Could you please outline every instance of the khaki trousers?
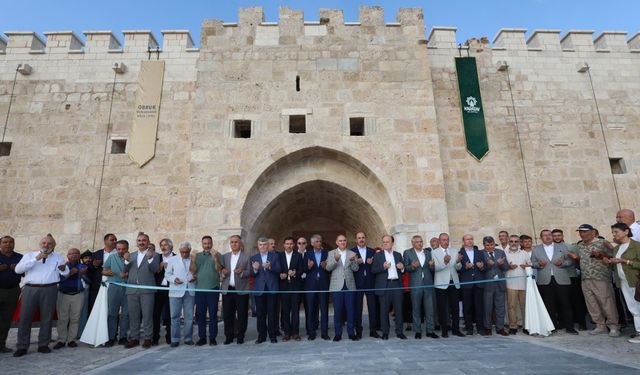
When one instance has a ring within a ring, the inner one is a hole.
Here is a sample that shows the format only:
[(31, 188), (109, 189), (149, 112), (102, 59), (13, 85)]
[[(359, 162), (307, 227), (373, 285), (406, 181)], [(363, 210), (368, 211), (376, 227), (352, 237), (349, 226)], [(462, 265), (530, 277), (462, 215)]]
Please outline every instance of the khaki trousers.
[(607, 326), (611, 329), (618, 329), (619, 317), (616, 306), (615, 297), (611, 281), (603, 281), (587, 279), (582, 281), (582, 288), (588, 312), (596, 325), (600, 328), (606, 328)]
[(58, 292), (57, 302), (58, 320), (57, 325), (58, 341), (65, 343), (76, 340), (78, 331), (78, 325), (81, 312), (83, 307), (84, 297), (82, 292), (74, 295), (65, 294), (61, 292)]
[(525, 290), (507, 289), (507, 301), (508, 309), (509, 329), (518, 329), (518, 320), (516, 310), (516, 308), (519, 304), (522, 319), (524, 320), (525, 310), (526, 292)]

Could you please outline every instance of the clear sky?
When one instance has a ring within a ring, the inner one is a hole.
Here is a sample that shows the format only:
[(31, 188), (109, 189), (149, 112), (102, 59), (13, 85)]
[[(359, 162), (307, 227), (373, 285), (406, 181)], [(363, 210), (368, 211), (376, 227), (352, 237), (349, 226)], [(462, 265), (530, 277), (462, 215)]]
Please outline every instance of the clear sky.
[(564, 33), (569, 30), (594, 30), (596, 36), (603, 31), (628, 31), (628, 39), (640, 30), (640, 0), (447, 0), (352, 1), (348, 0), (269, 1), (188, 0), (2, 0), (0, 4), (0, 34), (5, 31), (33, 31), (37, 32), (71, 30), (83, 38), (82, 32), (88, 30), (111, 30), (122, 40), (120, 31), (130, 29), (151, 29), (159, 40), (161, 29), (189, 29), (199, 46), (200, 24), (203, 19), (221, 19), (227, 22), (236, 22), (238, 7), (262, 6), (265, 10), (266, 21), (277, 22), (279, 5), (304, 10), (305, 21), (318, 21), (320, 8), (340, 8), (344, 10), (345, 21), (357, 21), (359, 5), (381, 5), (385, 10), (386, 22), (394, 22), (399, 7), (419, 7), (424, 10), (427, 35), (432, 26), (453, 26), (458, 28), (457, 39), (461, 43), (472, 37), (488, 36), (491, 41), (500, 28), (527, 28), (529, 34), (536, 29), (559, 29)]

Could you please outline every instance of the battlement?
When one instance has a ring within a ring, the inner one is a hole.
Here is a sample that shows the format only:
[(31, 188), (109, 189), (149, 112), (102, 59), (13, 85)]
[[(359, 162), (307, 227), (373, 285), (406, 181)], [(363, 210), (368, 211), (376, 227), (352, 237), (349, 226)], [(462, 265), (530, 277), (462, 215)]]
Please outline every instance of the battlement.
[[(594, 39), (592, 30), (570, 30), (560, 39), (561, 30), (549, 29), (539, 29), (532, 32), (528, 39), (524, 37), (528, 29), (512, 28), (504, 28), (499, 30), (492, 41), (492, 46), (487, 45), (482, 47), (499, 51), (503, 50), (526, 51), (553, 51), (576, 52), (637, 52), (640, 48), (640, 32), (626, 41), (627, 31), (604, 31)], [(458, 48), (456, 36), (456, 27), (432, 27), (429, 34), (427, 44), (428, 48), (440, 48), (445, 49)]]

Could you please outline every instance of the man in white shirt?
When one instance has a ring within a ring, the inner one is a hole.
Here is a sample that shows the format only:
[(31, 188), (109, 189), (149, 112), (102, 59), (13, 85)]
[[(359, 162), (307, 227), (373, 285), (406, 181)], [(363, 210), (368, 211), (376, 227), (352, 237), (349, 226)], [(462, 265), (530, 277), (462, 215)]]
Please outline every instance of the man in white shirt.
[(632, 235), (631, 239), (635, 241), (640, 241), (640, 225), (636, 220), (634, 211), (627, 209), (623, 209), (618, 211), (616, 215), (616, 222), (625, 224), (629, 226)]
[(383, 340), (388, 340), (390, 328), (389, 317), (389, 312), (392, 305), (395, 313), (395, 330), (397, 337), (404, 340), (408, 338), (403, 333), (402, 306), (402, 276), (405, 271), (402, 256), (400, 253), (393, 250), (394, 238), (388, 234), (382, 237), (382, 251), (374, 255), (374, 259), (372, 267), (372, 273), (376, 275), (375, 284), (376, 293), (380, 298), (380, 320)]
[(180, 244), (179, 249), (180, 256), (167, 257), (164, 275), (166, 280), (169, 284), (168, 298), (170, 307), (171, 323), (170, 329), (171, 333), (171, 347), (175, 348), (179, 345), (180, 337), (180, 317), (184, 315), (184, 345), (193, 345), (192, 335), (193, 331), (193, 317), (195, 294), (193, 290), (195, 287), (195, 279), (190, 270), (191, 259), (190, 254), (192, 248), (190, 243), (185, 241)]
[(231, 251), (223, 254), (223, 268), (220, 273), (221, 278), (224, 330), (225, 338), (224, 345), (229, 345), (236, 339), (237, 344), (243, 344), (248, 322), (249, 291), (250, 265), (250, 256), (243, 248), (241, 236), (233, 235), (229, 239), (229, 246)]
[(448, 325), (447, 308), (451, 318), (451, 329), (453, 334), (460, 337), (464, 337), (466, 335), (460, 331), (459, 322), (459, 310), (460, 288), (458, 272), (462, 267), (462, 256), (456, 250), (449, 248), (449, 235), (442, 232), (439, 236), (440, 247), (432, 251), (432, 257), (434, 260), (434, 283), (436, 295), (439, 320), (441, 324), (442, 336), (444, 338), (448, 337)]
[(25, 274), (24, 281), (25, 285), (22, 291), (21, 300), (20, 322), (18, 328), (17, 349), (14, 353), (14, 357), (20, 357), (26, 354), (30, 343), (32, 319), (37, 308), (40, 312), (40, 325), (38, 341), (38, 353), (51, 353), (49, 346), (51, 339), (52, 319), (55, 312), (60, 275), (67, 276), (69, 272), (66, 262), (61, 256), (53, 252), (57, 244), (51, 234), (47, 234), (40, 242), (40, 250), (26, 253), (14, 269), (17, 274)]
[(517, 309), (518, 305), (523, 318), (525, 313), (526, 291), (526, 274), (525, 269), (530, 266), (529, 257), (524, 250), (520, 249), (520, 238), (516, 235), (511, 235), (508, 240), (509, 245), (506, 251), (505, 251), (509, 269), (506, 273), (507, 298), (509, 327), (509, 333), (513, 335), (517, 333), (518, 325)]

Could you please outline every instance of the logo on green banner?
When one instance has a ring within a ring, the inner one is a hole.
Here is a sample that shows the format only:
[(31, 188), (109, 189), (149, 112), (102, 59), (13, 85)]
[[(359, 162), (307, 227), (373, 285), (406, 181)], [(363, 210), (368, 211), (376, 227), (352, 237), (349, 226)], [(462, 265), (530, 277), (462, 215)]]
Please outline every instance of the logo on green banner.
[(476, 62), (474, 57), (460, 57), (455, 59), (462, 113), (463, 124), (467, 151), (475, 158), (479, 161), (488, 153), (489, 149), (485, 122), (479, 85)]

